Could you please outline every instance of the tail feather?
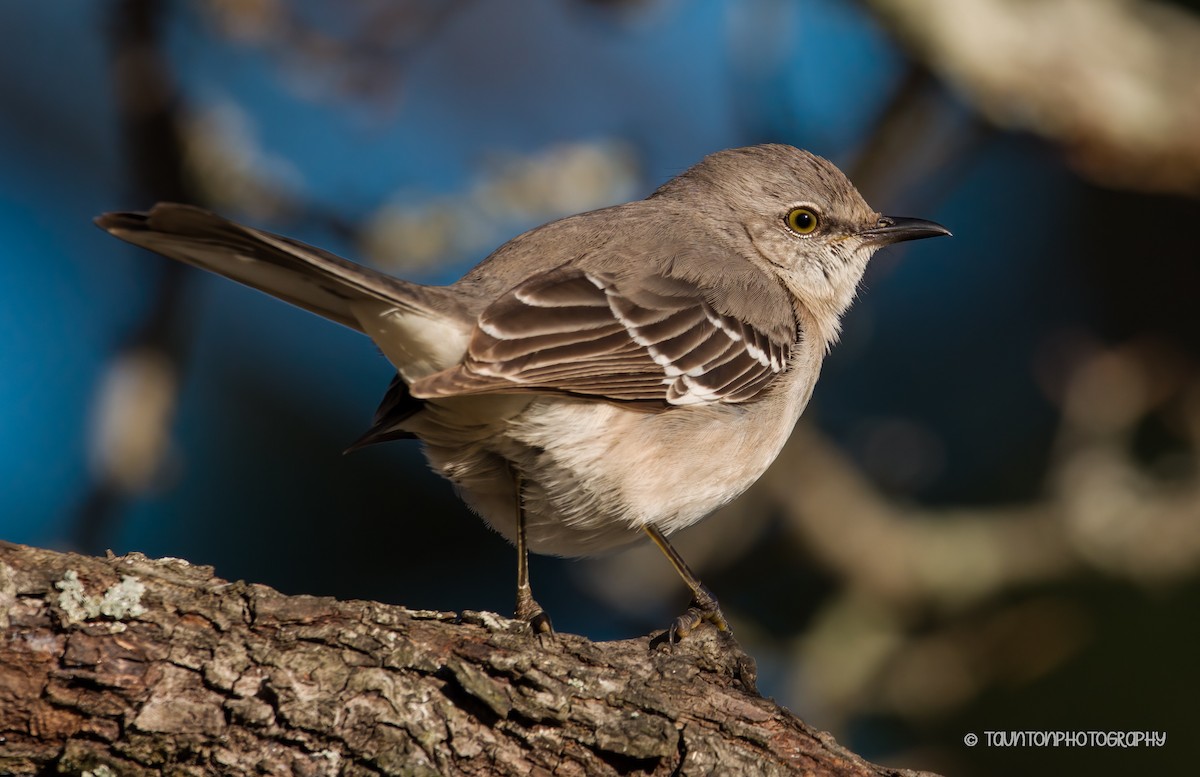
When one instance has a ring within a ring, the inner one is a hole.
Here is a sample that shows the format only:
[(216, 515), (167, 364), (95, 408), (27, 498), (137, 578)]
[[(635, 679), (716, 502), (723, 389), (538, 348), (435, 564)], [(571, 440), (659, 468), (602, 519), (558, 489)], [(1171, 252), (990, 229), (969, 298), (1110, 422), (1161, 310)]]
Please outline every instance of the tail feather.
[(356, 302), (385, 303), (390, 309), (464, 321), (472, 317), (465, 301), (445, 287), (428, 287), (400, 280), (295, 240), (241, 225), (194, 206), (160, 203), (147, 212), (117, 212), (103, 214), (95, 220), (97, 225), (117, 237), (166, 256), (220, 274), (359, 331), (365, 330), (353, 308)]

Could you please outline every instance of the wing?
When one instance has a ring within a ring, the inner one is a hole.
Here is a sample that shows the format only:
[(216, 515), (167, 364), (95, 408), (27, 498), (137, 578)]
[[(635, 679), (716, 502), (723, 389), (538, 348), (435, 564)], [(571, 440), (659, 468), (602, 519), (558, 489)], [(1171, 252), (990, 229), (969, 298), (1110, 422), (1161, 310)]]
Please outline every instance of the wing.
[(794, 322), (771, 335), (734, 316), (717, 311), (694, 282), (657, 274), (619, 283), (612, 275), (575, 269), (557, 269), (525, 281), (493, 302), (480, 316), (461, 364), (412, 383), (411, 392), (417, 398), (526, 391), (563, 392), (625, 402), (657, 402), (666, 406), (711, 403), (738, 403), (755, 399), (788, 365), (796, 330)]

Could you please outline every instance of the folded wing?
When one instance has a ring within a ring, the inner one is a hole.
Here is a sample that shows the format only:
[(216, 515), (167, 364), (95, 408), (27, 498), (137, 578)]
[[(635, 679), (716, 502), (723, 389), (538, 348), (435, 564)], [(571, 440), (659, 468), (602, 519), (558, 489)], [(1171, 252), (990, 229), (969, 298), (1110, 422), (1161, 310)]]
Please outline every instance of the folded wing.
[(413, 397), (430, 398), (470, 394), (529, 391), (560, 392), (597, 397), (618, 402), (652, 402), (664, 406), (743, 402), (756, 398), (788, 365), (794, 338), (767, 333), (707, 303), (703, 290), (687, 280), (658, 275), (621, 283), (607, 274), (560, 268), (534, 277), (502, 296), (481, 313), (461, 364), (412, 383)]

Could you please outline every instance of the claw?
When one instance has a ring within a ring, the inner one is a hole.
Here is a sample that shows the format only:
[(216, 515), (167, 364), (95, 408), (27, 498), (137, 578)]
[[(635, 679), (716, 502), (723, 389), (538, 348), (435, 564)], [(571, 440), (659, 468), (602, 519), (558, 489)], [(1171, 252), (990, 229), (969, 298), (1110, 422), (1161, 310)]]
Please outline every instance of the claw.
[(554, 632), (551, 620), (547, 614), (540, 610), (527, 619), (529, 623), (532, 633), (539, 636), (544, 635), (552, 635)]
[(533, 599), (530, 587), (526, 584), (518, 586), (515, 618), (528, 623), (534, 635), (553, 634), (553, 627), (549, 617), (537, 602)]
[(674, 620), (669, 630), (669, 640), (671, 644), (675, 644), (690, 634), (703, 622), (710, 622), (720, 631), (728, 634), (732, 633), (727, 621), (720, 609), (716, 598), (701, 584), (697, 589), (691, 604), (685, 612)]

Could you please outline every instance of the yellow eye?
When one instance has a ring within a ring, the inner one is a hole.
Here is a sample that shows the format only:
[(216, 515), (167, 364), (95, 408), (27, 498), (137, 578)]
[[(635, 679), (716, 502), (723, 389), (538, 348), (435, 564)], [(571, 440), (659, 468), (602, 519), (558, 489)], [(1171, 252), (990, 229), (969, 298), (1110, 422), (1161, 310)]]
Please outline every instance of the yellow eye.
[(808, 208), (802, 207), (797, 207), (788, 212), (785, 220), (789, 228), (798, 234), (805, 235), (809, 234), (815, 231), (818, 225), (818, 218), (815, 212)]

